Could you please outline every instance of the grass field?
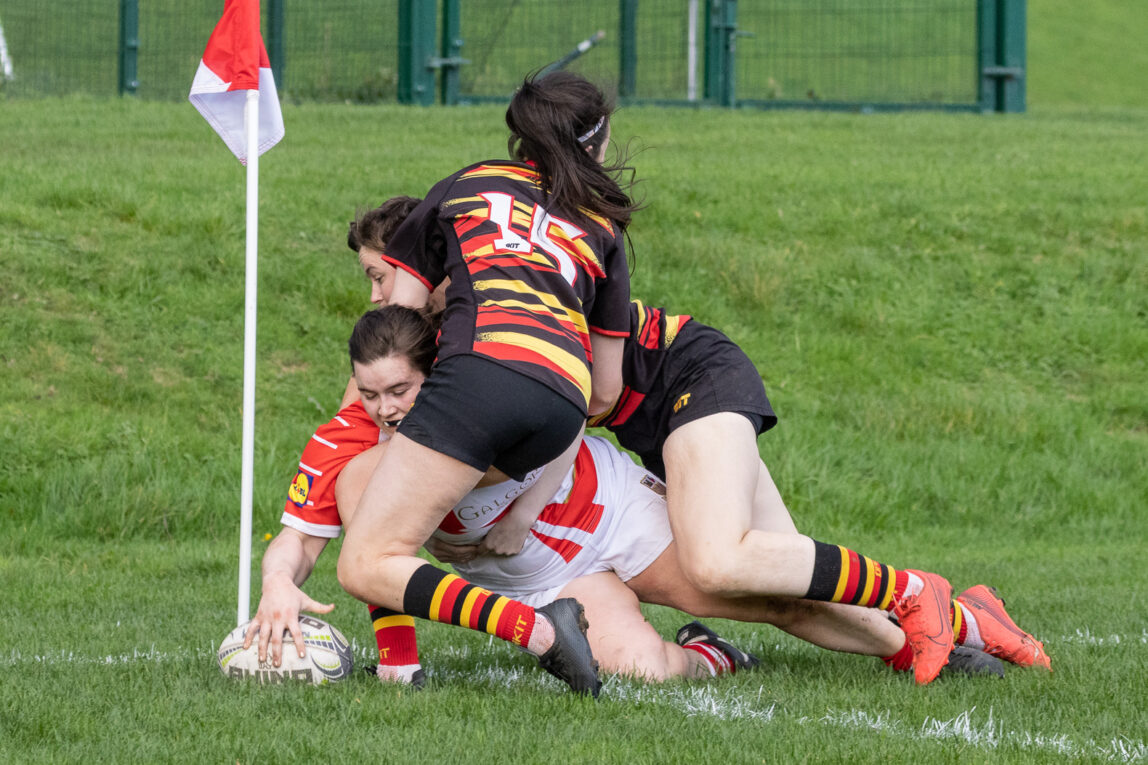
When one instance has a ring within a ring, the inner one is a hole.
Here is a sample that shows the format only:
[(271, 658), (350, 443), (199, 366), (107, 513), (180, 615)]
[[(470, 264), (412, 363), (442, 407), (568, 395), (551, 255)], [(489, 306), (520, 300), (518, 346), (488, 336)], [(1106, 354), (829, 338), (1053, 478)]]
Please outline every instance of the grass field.
[[(623, 110), (615, 134), (646, 148), (635, 157), (648, 207), (635, 220), (634, 295), (724, 328), (758, 363), (782, 422), (760, 445), (801, 529), (899, 565), (939, 569), (961, 589), (981, 580), (1000, 587), (1017, 619), (1045, 641), (1056, 672), (1010, 671), (1004, 681), (944, 681), (920, 689), (874, 660), (826, 653), (764, 628), (721, 622), (715, 626), (762, 655), (764, 668), (717, 682), (650, 687), (611, 677), (598, 704), (571, 697), (526, 656), (476, 634), (429, 624), (419, 629), (432, 687), (421, 695), (382, 687), (365, 675), (331, 688), (256, 688), (227, 683), (214, 667), (213, 648), (234, 622), (238, 517), (243, 278), (243, 171), (190, 105), (70, 99), (5, 102), (1, 108), (0, 245), (6, 277), (0, 289), (0, 578), (4, 703), (0, 710), (0, 762), (280, 762), (300, 759), (472, 762), (496, 754), (521, 761), (704, 762), (838, 761), (973, 762), (1143, 761), (1148, 758), (1148, 628), (1142, 560), (1148, 535), (1148, 408), (1144, 396), (1148, 350), (1148, 146), (1143, 109), (1042, 109), (1022, 118)], [(296, 457), (314, 427), (332, 415), (346, 379), (345, 336), (366, 303), (367, 286), (343, 240), (353, 210), (396, 193), (417, 193), (464, 161), (505, 152), (499, 109), (286, 106), (287, 139), (263, 158), (255, 529), (257, 558), (264, 534), (274, 534)], [(329, 551), (308, 586), (366, 660), (371, 642), (366, 611), (338, 589)], [(653, 607), (648, 618), (668, 635), (685, 617)]]

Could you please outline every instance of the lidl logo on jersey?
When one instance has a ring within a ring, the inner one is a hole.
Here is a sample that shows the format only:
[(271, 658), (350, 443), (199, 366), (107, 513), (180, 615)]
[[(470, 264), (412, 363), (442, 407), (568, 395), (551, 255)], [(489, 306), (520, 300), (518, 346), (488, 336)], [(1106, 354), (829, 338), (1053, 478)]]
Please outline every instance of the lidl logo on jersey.
[(313, 480), (313, 477), (300, 470), (293, 480), (288, 493), (289, 500), (299, 507), (305, 507)]
[(688, 405), (692, 393), (686, 393), (679, 397), (677, 401), (673, 404), (673, 412), (676, 413), (681, 409)]

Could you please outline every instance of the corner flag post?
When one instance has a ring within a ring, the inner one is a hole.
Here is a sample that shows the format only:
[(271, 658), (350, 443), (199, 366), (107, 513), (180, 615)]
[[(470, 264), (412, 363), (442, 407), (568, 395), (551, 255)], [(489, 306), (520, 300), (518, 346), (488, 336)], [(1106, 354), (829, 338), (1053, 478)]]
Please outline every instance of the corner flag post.
[(268, 57), (260, 32), (259, 0), (226, 0), (223, 15), (209, 39), (189, 94), (189, 99), (247, 169), (244, 365), (241, 486), (241, 528), (237, 623), (242, 624), (249, 619), (252, 519), (254, 429), (258, 220), (258, 156), (273, 146), (284, 136), (282, 116)]
[(260, 95), (258, 90), (247, 90), (245, 112), (247, 145), (246, 190), (246, 245), (243, 401), (240, 540), (237, 625), (248, 621), (250, 608), (251, 549), (252, 545), (254, 422), (255, 402), (256, 338), (258, 263), (258, 225), (259, 105)]

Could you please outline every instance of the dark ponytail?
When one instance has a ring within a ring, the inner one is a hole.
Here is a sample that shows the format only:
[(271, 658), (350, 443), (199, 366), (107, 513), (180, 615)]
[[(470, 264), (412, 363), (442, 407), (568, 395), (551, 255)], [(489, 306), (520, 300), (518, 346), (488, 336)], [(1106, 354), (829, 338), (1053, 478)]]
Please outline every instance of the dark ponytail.
[(632, 213), (639, 207), (621, 187), (615, 177), (631, 169), (622, 165), (604, 166), (595, 160), (609, 131), (609, 121), (615, 106), (596, 86), (576, 74), (560, 70), (540, 77), (528, 77), (515, 94), (506, 112), (506, 122), (511, 132), (507, 147), (512, 157), (535, 164), (541, 176), (548, 206), (576, 219), (584, 219), (586, 211), (612, 219), (623, 229), (627, 227)]

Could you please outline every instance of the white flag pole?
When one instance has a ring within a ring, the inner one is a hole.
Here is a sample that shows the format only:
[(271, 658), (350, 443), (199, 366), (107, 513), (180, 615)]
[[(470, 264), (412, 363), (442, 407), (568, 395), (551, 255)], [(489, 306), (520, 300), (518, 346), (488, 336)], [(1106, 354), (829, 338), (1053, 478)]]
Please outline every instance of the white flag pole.
[(241, 501), (241, 518), (237, 625), (249, 621), (251, 564), (255, 383), (256, 322), (258, 259), (258, 188), (259, 90), (248, 90), (245, 109), (247, 156), (246, 193), (246, 264), (245, 287), (244, 352)]

